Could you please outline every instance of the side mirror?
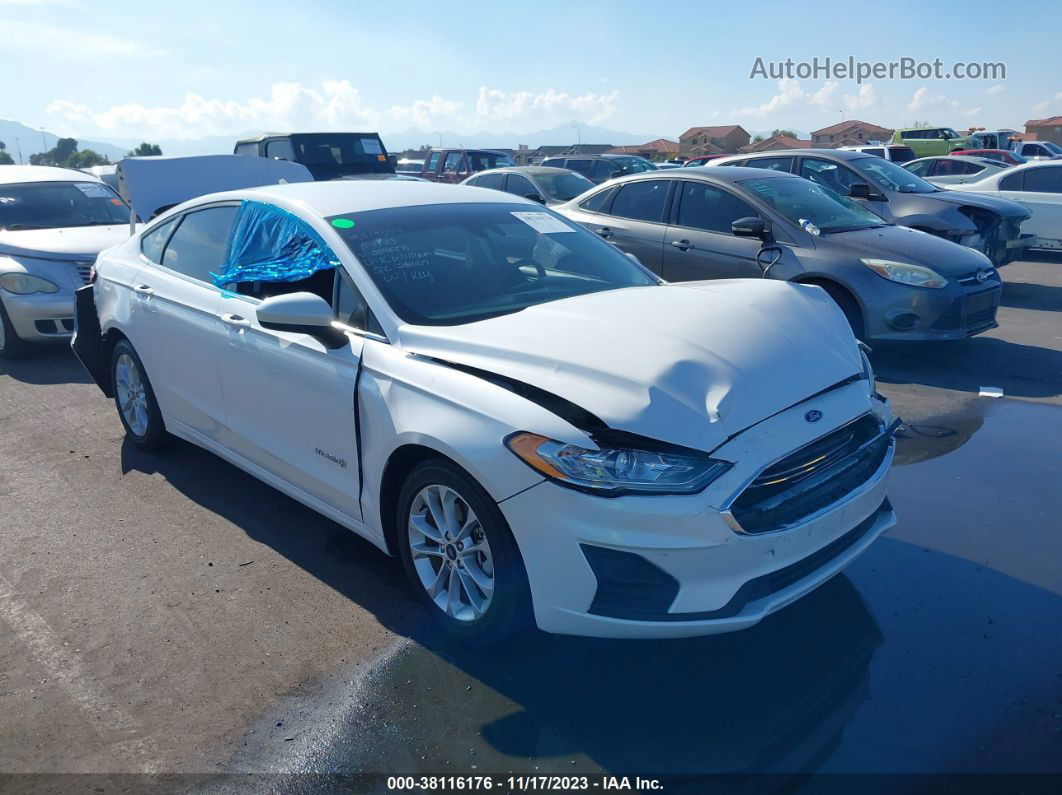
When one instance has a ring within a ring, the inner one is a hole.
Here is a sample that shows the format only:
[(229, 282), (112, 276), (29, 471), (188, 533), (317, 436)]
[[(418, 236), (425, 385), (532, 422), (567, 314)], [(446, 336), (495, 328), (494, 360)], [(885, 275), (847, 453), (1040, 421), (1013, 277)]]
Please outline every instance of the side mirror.
[(732, 221), (731, 231), (734, 236), (741, 237), (754, 237), (763, 240), (769, 238), (769, 229), (765, 219), (758, 217), (746, 217)]
[(528, 199), (535, 202), (545, 205), (546, 201), (542, 196), (536, 193), (528, 193), (530, 194), (525, 194), (524, 198)]
[(859, 199), (864, 199), (869, 200), (875, 198), (875, 196), (871, 189), (870, 185), (863, 183), (856, 183), (850, 186), (848, 194), (850, 198)]
[(259, 324), (264, 328), (279, 331), (307, 334), (320, 340), (327, 348), (340, 348), (346, 341), (345, 333), (331, 325), (334, 319), (331, 305), (317, 294), (306, 292), (299, 292), (267, 298), (257, 307), (256, 314)]

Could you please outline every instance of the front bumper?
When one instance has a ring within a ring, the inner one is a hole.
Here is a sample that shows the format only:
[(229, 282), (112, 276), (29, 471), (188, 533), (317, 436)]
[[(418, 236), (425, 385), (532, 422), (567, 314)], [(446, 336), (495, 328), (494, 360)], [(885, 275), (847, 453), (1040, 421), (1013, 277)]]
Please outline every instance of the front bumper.
[(64, 341), (70, 338), (74, 330), (74, 291), (61, 291), (57, 293), (45, 294), (18, 295), (0, 290), (0, 297), (16, 332), (21, 339), (30, 342)]
[(935, 290), (914, 288), (880, 279), (865, 294), (864, 314), (866, 321), (866, 337), (868, 341), (940, 341), (965, 339), (997, 327), (996, 316), (1002, 293), (1002, 283), (997, 273), (991, 276), (986, 281), (978, 282), (975, 274), (967, 274), (944, 288)]
[[(499, 504), (519, 545), (527, 572), (538, 626), (547, 632), (603, 637), (648, 638), (684, 637), (729, 632), (752, 626), (769, 614), (798, 599), (838, 573), (896, 521), (886, 495), (887, 477), (895, 449), (891, 443), (887, 455), (868, 481), (824, 509), (778, 532), (747, 534), (735, 532), (715, 504), (722, 504), (715, 486), (727, 479), (721, 490), (733, 490), (752, 473), (739, 465), (709, 489), (716, 496), (696, 495), (665, 497), (628, 496), (612, 499), (589, 496), (546, 481)], [(764, 443), (796, 450), (794, 434), (814, 434), (802, 417), (811, 401), (764, 421), (720, 449), (763, 455)], [(831, 417), (863, 383), (813, 401)], [(889, 414), (887, 405), (881, 404), (883, 422)], [(626, 592), (614, 585), (622, 579)]]

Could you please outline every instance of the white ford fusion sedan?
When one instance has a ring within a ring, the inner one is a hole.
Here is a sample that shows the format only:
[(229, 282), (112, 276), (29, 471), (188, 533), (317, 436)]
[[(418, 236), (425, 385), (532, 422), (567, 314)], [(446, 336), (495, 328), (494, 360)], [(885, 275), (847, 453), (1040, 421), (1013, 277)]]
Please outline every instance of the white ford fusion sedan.
[(666, 284), (596, 235), (530, 201), (487, 189), (420, 183), (313, 182), (212, 194), (178, 206), (97, 260), (95, 284), (78, 291), (75, 350), (104, 392), (113, 396), (130, 441), (150, 449), (174, 435), (200, 445), (400, 557), (415, 591), (440, 622), (469, 640), (493, 641), (531, 624), (549, 632), (614, 637), (672, 637), (724, 632), (748, 627), (832, 577), (896, 520), (885, 493), (896, 423), (842, 314), (823, 290), (762, 279)]

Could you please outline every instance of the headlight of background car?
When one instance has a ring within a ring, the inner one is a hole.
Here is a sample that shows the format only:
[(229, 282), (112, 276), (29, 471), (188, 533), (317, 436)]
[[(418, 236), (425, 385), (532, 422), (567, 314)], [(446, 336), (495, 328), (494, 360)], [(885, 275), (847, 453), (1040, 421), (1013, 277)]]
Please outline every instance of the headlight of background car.
[(947, 280), (932, 269), (923, 266), (907, 263), (878, 259), (862, 258), (861, 262), (881, 276), (892, 281), (909, 285), (930, 288), (944, 288), (947, 284)]
[(700, 491), (730, 468), (731, 463), (702, 456), (619, 448), (587, 449), (526, 432), (518, 432), (505, 439), (506, 446), (523, 461), (543, 475), (563, 485), (588, 492), (609, 496), (627, 493), (658, 494), (686, 494)]
[(14, 294), (25, 295), (36, 293), (55, 293), (59, 291), (58, 286), (49, 280), (29, 274), (21, 273), (5, 273), (0, 276), (0, 287)]

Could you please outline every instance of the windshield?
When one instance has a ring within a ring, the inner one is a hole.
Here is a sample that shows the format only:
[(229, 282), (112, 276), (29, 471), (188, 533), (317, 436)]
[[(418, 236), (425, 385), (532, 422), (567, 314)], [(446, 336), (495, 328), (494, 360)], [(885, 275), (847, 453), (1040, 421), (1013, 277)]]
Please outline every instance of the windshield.
[(850, 162), (853, 166), (857, 167), (861, 175), (870, 180), (881, 189), (906, 193), (924, 193), (935, 192), (939, 189), (896, 163), (879, 158), (862, 158)]
[(629, 157), (609, 158), (609, 160), (623, 169), (625, 174), (641, 173), (646, 171), (657, 170), (657, 166), (650, 161), (640, 157), (631, 156)]
[(810, 231), (809, 223), (821, 233), (848, 231), (885, 225), (882, 219), (856, 202), (809, 180), (798, 178), (768, 178), (746, 180), (738, 184), (771, 207), (792, 223)]
[(516, 162), (507, 154), (498, 152), (486, 151), (468, 151), (466, 154), (468, 161), (470, 171), (474, 172), (503, 167), (514, 167)]
[(1039, 144), (1046, 148), (1054, 154), (1062, 154), (1062, 147), (1060, 147), (1056, 144), (1052, 142), (1048, 141), (1038, 141)]
[(594, 183), (582, 175), (572, 172), (566, 173), (543, 173), (535, 175), (535, 179), (550, 198), (560, 201), (567, 201), (594, 187)]
[(112, 189), (100, 182), (36, 182), (0, 185), (0, 229), (13, 230), (43, 229), (125, 224), (129, 224), (129, 209)]
[[(385, 149), (377, 136), (369, 134), (345, 133), (292, 134), (290, 143), (294, 150), (294, 160), (306, 166), (316, 178), (369, 173), (394, 173), (394, 169), (388, 161)], [(283, 154), (284, 142), (267, 146), (267, 154), (288, 159)], [(277, 146), (275, 155), (272, 147)]]
[(552, 212), (523, 203), (454, 203), (383, 209), (337, 216), (329, 219), (393, 309), (405, 322), (426, 325), (455, 325), (509, 313), (551, 301), (605, 290), (657, 284), (654, 276), (594, 234)]
[(951, 139), (958, 138), (960, 137), (954, 129), (950, 128), (942, 128), (942, 134), (944, 138)]

